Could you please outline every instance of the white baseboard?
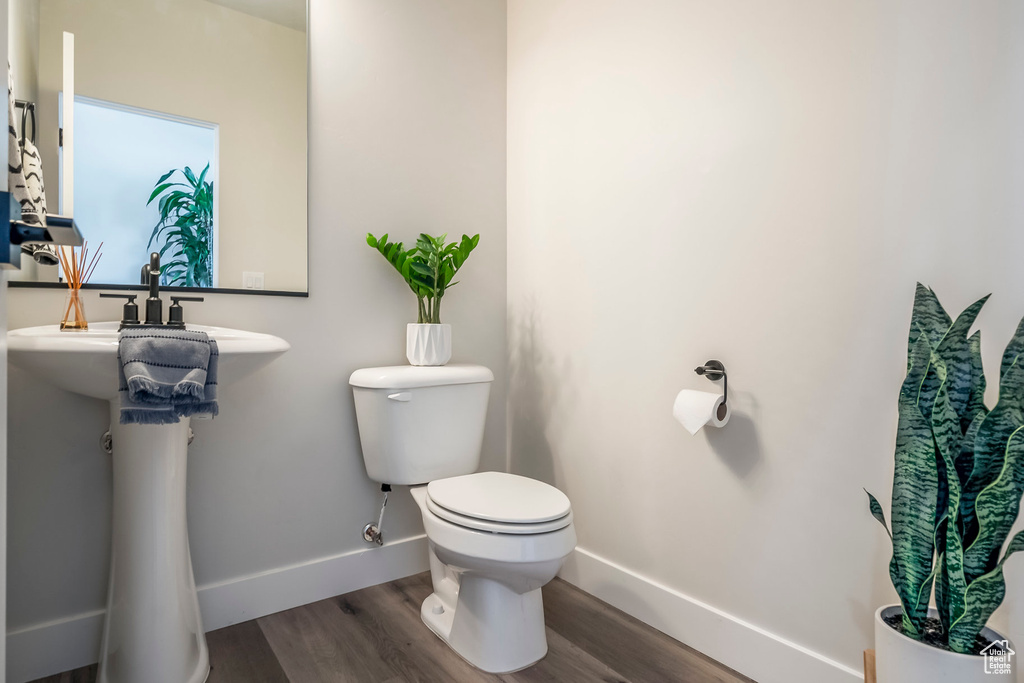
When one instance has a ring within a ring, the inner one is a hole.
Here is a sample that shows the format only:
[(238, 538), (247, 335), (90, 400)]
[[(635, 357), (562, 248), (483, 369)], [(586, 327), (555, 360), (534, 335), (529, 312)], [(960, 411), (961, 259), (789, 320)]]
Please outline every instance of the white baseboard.
[[(314, 560), (198, 587), (199, 601), (205, 630), (209, 631), (374, 585), (391, 581), (429, 569), (426, 536), (419, 536), (388, 542), (384, 547), (363, 549)], [(98, 660), (105, 609), (85, 613), (9, 631), (6, 637), (7, 656), (6, 683), (21, 683), (94, 663)]]
[(585, 591), (760, 683), (859, 683), (863, 681), (862, 672), (839, 663), (614, 563), (578, 546), (567, 560), (560, 574), (562, 578)]
[(96, 662), (99, 654), (105, 610), (96, 610), (7, 632), (6, 639), (7, 658), (6, 665), (6, 682), (11, 683), (22, 683)]

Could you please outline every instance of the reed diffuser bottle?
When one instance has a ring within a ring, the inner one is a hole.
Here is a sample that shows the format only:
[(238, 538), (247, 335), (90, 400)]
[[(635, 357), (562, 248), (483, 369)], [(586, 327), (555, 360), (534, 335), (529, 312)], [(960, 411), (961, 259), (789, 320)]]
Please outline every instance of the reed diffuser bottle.
[(57, 251), (69, 290), (65, 303), (63, 317), (60, 324), (60, 330), (88, 330), (88, 324), (81, 292), (82, 286), (88, 282), (95, 268), (101, 257), (103, 242), (89, 261), (88, 259), (88, 244), (86, 240), (79, 250), (74, 247), (67, 248), (61, 247)]

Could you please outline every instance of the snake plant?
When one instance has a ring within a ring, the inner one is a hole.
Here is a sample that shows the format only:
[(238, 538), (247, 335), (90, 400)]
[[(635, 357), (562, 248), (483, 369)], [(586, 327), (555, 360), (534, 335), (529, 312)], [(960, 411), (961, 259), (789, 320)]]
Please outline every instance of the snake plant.
[(980, 352), (980, 332), (967, 335), (988, 297), (978, 300), (952, 321), (931, 290), (918, 283), (914, 304), (909, 339), (908, 372), (900, 390), (891, 514), (892, 528), (890, 533), (880, 503), (868, 492), (870, 512), (888, 532), (894, 549), (888, 570), (902, 607), (901, 632), (920, 641), (926, 628), (932, 586), (942, 632), (940, 642), (956, 653), (973, 653), (976, 637), (1005, 596), (1004, 563), (1014, 553), (1024, 548), (1024, 531), (1017, 534), (1003, 547), (1019, 512), (1024, 482), (1024, 319), (1005, 349), (1000, 369), (998, 402), (991, 411), (984, 404), (985, 381)]
[(406, 251), (402, 243), (388, 242), (388, 233), (376, 238), (369, 232), (366, 238), (368, 245), (378, 250), (402, 276), (418, 300), (418, 323), (440, 323), (441, 301), (447, 289), (458, 283), (451, 281), (479, 242), (479, 234), (472, 237), (463, 234), (461, 241), (445, 244), (446, 234), (436, 237), (425, 234), (420, 234), (414, 247)]

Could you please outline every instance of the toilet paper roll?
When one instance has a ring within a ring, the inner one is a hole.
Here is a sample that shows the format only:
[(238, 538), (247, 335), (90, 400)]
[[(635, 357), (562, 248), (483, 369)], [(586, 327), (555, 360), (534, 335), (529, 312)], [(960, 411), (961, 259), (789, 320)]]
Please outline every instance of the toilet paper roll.
[(722, 427), (728, 422), (730, 415), (729, 405), (725, 403), (723, 394), (692, 390), (681, 390), (676, 398), (673, 409), (673, 416), (694, 436), (705, 424), (717, 427)]

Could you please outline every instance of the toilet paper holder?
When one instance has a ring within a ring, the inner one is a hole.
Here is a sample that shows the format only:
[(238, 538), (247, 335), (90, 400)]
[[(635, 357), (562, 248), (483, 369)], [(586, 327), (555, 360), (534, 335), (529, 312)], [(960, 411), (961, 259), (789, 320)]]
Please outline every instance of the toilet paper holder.
[(703, 365), (695, 368), (695, 374), (704, 376), (711, 381), (723, 380), (723, 405), (727, 403), (728, 396), (727, 392), (728, 390), (726, 369), (723, 363), (718, 360), (709, 360)]

